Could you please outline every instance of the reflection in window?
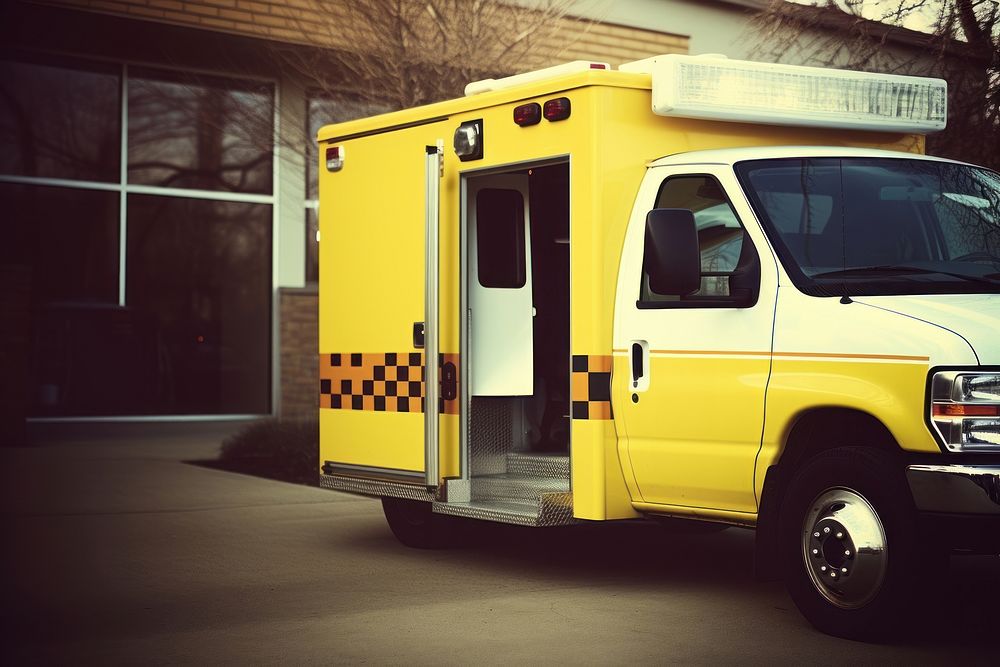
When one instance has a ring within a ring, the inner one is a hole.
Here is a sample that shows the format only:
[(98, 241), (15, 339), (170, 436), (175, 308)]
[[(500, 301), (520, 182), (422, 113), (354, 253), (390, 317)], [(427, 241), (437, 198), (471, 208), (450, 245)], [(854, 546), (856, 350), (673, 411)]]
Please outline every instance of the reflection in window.
[(272, 153), (274, 97), (271, 85), (201, 76), (197, 78), (150, 70), (130, 69), (128, 92), (128, 177), (130, 183), (168, 187), (270, 194), (272, 190)]
[(35, 304), (58, 301), (118, 302), (118, 194), (110, 192), (0, 183), (0, 196), (4, 209), (0, 222), (0, 264), (28, 266), (31, 273), (31, 289)]
[(265, 205), (152, 196), (129, 196), (128, 204), (127, 300), (139, 315), (152, 319), (163, 348), (158, 367), (157, 382), (159, 393), (156, 402), (147, 406), (147, 412), (159, 414), (265, 413), (269, 411), (270, 298), (271, 278), (271, 206)]
[[(656, 208), (672, 208), (687, 209), (693, 212), (698, 235), (701, 257), (701, 288), (691, 296), (730, 296), (730, 276), (736, 269), (741, 257), (745, 233), (721, 187), (713, 178), (706, 176), (687, 176), (667, 179), (662, 185), (657, 199)], [(676, 300), (678, 298), (655, 294), (649, 287), (648, 277), (644, 275), (640, 299), (646, 301)]]
[[(2, 313), (30, 341), (29, 414), (36, 417), (244, 413), (269, 412), (270, 378), (271, 206), (187, 199), (182, 188), (254, 194), (272, 193), (274, 94), (271, 85), (181, 74), (47, 57), (10, 57), (0, 65), (0, 176), (36, 177), (38, 185), (0, 183), (4, 214), (0, 216), (0, 264), (12, 292), (31, 295), (28, 312)], [(169, 197), (129, 196), (125, 220), (119, 220), (122, 191), (135, 184), (176, 188)], [(122, 114), (128, 108), (128, 181), (122, 182)], [(120, 222), (126, 224), (127, 258), (120, 267)], [(125, 306), (119, 303), (119, 275), (126, 274)], [(95, 189), (94, 181), (113, 184), (114, 192)], [(75, 187), (53, 186), (56, 177)], [(123, 86), (129, 91), (127, 101), (120, 99)]]
[(317, 235), (318, 233), (318, 209), (314, 208), (307, 208), (305, 212), (306, 218), (306, 282), (314, 283), (319, 281), (319, 244)]
[(97, 181), (117, 181), (119, 177), (120, 149), (120, 67), (78, 63), (70, 64), (60, 61), (47, 59), (33, 62), (0, 61), (0, 167), (1, 174)]
[(27, 312), (1, 314), (14, 327), (25, 332), (30, 351), (28, 394), (30, 416), (107, 414), (123, 407), (122, 400), (134, 386), (126, 383), (123, 377), (132, 358), (124, 347), (128, 335), (107, 315), (117, 308), (118, 292), (118, 193), (25, 185), (0, 184), (0, 201), (4, 201), (4, 214), (0, 220), (0, 266), (23, 277), (29, 299)]

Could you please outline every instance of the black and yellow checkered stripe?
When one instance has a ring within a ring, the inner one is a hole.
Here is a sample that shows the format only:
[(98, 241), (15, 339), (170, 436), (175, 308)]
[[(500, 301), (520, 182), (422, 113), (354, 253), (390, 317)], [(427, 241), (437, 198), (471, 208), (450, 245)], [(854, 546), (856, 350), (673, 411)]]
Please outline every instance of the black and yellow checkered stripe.
[(611, 403), (611, 379), (612, 355), (572, 355), (571, 386), (572, 418), (578, 420), (608, 420), (613, 418)]
[[(394, 412), (424, 412), (424, 352), (403, 353), (329, 353), (320, 355), (320, 393), (319, 404), (321, 408)], [(457, 378), (458, 354), (439, 354), (440, 384), (439, 412), (446, 414), (458, 414)]]

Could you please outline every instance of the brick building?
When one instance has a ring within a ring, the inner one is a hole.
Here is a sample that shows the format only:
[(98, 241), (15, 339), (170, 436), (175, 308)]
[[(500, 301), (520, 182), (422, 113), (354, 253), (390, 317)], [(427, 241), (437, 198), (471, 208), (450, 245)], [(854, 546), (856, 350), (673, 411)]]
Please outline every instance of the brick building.
[[(344, 94), (313, 88), (313, 80), (284, 65), (278, 55), (305, 58), (372, 48), (362, 32), (345, 33), (353, 24), (352, 3), (314, 0), (55, 0), (7, 2), (0, 10), (0, 191), (5, 213), (0, 219), (0, 275), (5, 275), (3, 346), (5, 376), (0, 395), (22, 397), (4, 405), (33, 419), (186, 419), (280, 414), (294, 419), (311, 416), (316, 400), (315, 187), (308, 147), (319, 125), (392, 108), (393, 101), (354, 96), (351, 78), (344, 73)], [(509, 63), (510, 72), (581, 58), (619, 63), (665, 52), (686, 52), (701, 39), (703, 50), (720, 51), (719, 34), (730, 43), (730, 56), (746, 55), (731, 36), (743, 30), (752, 2), (629, 1), (593, 6), (588, 16), (563, 16), (533, 45), (530, 55)]]

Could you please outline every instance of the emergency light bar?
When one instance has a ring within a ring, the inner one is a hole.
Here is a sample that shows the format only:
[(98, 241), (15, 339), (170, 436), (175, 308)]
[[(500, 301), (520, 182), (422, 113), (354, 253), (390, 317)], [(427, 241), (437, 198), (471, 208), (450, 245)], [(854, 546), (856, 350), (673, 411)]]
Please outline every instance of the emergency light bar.
[(925, 133), (945, 129), (947, 117), (947, 82), (941, 79), (731, 60), (721, 56), (688, 56), (671, 54), (620, 65), (619, 70), (627, 72), (650, 73), (652, 77), (652, 110), (659, 115), (741, 122), (902, 132)]

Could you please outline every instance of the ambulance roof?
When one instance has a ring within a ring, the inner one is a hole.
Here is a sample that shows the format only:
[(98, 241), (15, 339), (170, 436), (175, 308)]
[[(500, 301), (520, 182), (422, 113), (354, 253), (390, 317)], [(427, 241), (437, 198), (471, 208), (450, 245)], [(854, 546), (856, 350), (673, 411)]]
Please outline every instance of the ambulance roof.
[(617, 72), (604, 63), (577, 61), (499, 79), (486, 79), (468, 84), (465, 97), (321, 128), (318, 134), (318, 141), (345, 140), (373, 133), (442, 121), (454, 115), (495, 107), (591, 85), (651, 90), (651, 115), (723, 121), (924, 134), (945, 128), (947, 119), (947, 83), (940, 79), (734, 60), (718, 55), (691, 56), (668, 54), (621, 65)]
[(592, 70), (581, 72), (565, 74), (450, 100), (322, 127), (318, 132), (317, 138), (319, 142), (351, 138), (377, 131), (392, 128), (401, 128), (412, 124), (445, 120), (452, 116), (486, 108), (500, 106), (537, 97), (550, 96), (556, 93), (594, 85), (647, 90), (651, 88), (651, 76), (647, 73), (634, 73), (606, 70)]

